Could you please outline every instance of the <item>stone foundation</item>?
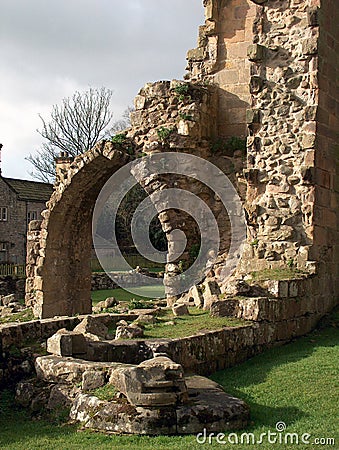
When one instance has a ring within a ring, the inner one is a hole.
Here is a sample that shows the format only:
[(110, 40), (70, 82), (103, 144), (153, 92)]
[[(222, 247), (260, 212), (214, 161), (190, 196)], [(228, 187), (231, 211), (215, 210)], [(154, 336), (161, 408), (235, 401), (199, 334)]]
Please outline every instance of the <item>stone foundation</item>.
[[(39, 407), (47, 412), (63, 407), (70, 408), (70, 419), (81, 423), (84, 428), (109, 433), (150, 435), (197, 434), (204, 428), (208, 432), (219, 432), (244, 428), (248, 424), (249, 408), (242, 400), (227, 395), (217, 383), (200, 376), (185, 376), (181, 366), (166, 356), (159, 356), (147, 360), (136, 366), (116, 363), (90, 363), (75, 359), (46, 356), (37, 358), (36, 363), (37, 378), (19, 383), (16, 390), (16, 401), (29, 408), (34, 412)], [(105, 400), (97, 398), (95, 389), (104, 386), (115, 393)]]
[[(176, 362), (180, 363), (186, 371), (206, 375), (241, 362), (273, 345), (281, 344), (311, 331), (323, 315), (335, 307), (336, 297), (330, 298), (326, 292), (326, 285), (322, 284), (319, 277), (315, 276), (309, 278), (301, 278), (263, 281), (261, 287), (267, 296), (230, 296), (225, 298), (223, 293), (218, 295), (210, 305), (212, 315), (235, 317), (250, 321), (247, 325), (200, 333), (194, 336), (174, 339), (105, 340), (88, 344), (82, 355), (85, 360), (94, 361), (128, 363), (138, 364), (158, 353), (166, 353)], [(3, 365), (12, 348), (19, 349), (29, 346), (31, 342), (45, 340), (62, 328), (73, 330), (85, 316), (37, 320), (24, 323), (13, 323), (0, 326), (0, 349), (4, 356)], [(136, 314), (99, 314), (91, 316), (97, 321), (107, 325), (116, 323), (120, 320), (132, 321), (138, 318)]]

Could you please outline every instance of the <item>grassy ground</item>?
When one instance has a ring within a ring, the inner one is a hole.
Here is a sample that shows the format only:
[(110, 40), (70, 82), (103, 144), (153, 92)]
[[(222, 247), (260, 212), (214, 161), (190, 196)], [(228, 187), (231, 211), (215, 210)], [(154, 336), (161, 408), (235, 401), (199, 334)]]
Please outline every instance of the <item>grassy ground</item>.
[(8, 323), (13, 322), (21, 322), (30, 321), (34, 319), (33, 313), (31, 309), (27, 310), (25, 310), (21, 312), (11, 314), (10, 316), (2, 317), (0, 317), (0, 324)]
[(298, 269), (286, 267), (287, 268), (271, 269), (266, 269), (259, 271), (253, 272), (250, 274), (253, 281), (277, 280), (281, 280), (299, 278), (303, 278), (306, 274)]
[(183, 337), (193, 335), (201, 331), (212, 330), (216, 330), (228, 326), (244, 325), (247, 322), (235, 319), (223, 317), (215, 318), (211, 317), (208, 311), (204, 311), (196, 308), (189, 308), (190, 315), (186, 316), (174, 317), (171, 310), (162, 311), (158, 317), (158, 322), (153, 325), (145, 325), (144, 334), (145, 338), (172, 338)]
[[(337, 433), (338, 405), (337, 399), (338, 381), (339, 334), (337, 328), (330, 326), (325, 329), (319, 330), (293, 343), (266, 352), (236, 367), (214, 374), (212, 378), (222, 384), (228, 392), (247, 401), (251, 409), (251, 422), (246, 431), (254, 434), (256, 440), (261, 433), (274, 432), (276, 423), (283, 422), (288, 426), (286, 432), (302, 434), (309, 433), (311, 444), (288, 445), (268, 443), (264, 437), (263, 444), (249, 445), (217, 444), (214, 439), (212, 444), (198, 444), (195, 436), (173, 437), (106, 436), (89, 432), (77, 432), (77, 427), (56, 425), (48, 421), (32, 421), (26, 411), (13, 406), (11, 394), (7, 392), (2, 394), (0, 408), (0, 448), (33, 450), (40, 449), (59, 450), (68, 449), (91, 449), (166, 450), (170, 449), (191, 450), (206, 448), (263, 449), (267, 450), (282, 449), (292, 449), (339, 448), (339, 437)], [(336, 444), (316, 446), (314, 438), (336, 438)], [(240, 440), (241, 431), (236, 434)], [(236, 439), (234, 434), (230, 438)]]
[[(209, 312), (196, 308), (190, 308), (190, 316), (175, 317), (171, 310), (161, 311), (157, 317), (158, 321), (155, 325), (145, 325), (144, 338), (171, 338), (182, 337), (192, 335), (205, 330), (216, 330), (226, 326), (232, 326), (243, 325), (247, 322), (235, 319), (222, 317), (218, 318), (210, 317)], [(92, 294), (92, 301), (94, 305), (99, 301), (104, 300), (108, 297), (113, 296), (121, 302), (129, 302), (125, 304), (131, 308), (130, 309), (142, 307), (153, 307), (152, 300), (145, 300), (145, 297), (130, 294), (122, 289), (109, 290), (95, 291)], [(132, 297), (136, 302), (130, 301)], [(110, 333), (115, 332), (111, 328)], [(140, 306), (136, 303), (140, 301)]]
[[(131, 299), (140, 300), (149, 300), (145, 295), (145, 287), (137, 287), (139, 288), (134, 288), (137, 294), (133, 294), (121, 288), (116, 289), (112, 290), (108, 290), (92, 291), (91, 296), (93, 305), (96, 305), (100, 301), (104, 300), (108, 297), (114, 297), (120, 301), (130, 301)], [(12, 322), (20, 322), (29, 321), (34, 319), (31, 309), (12, 314), (6, 317), (0, 317), (0, 324)], [(163, 286), (155, 286), (157, 285), (147, 287), (147, 292), (151, 292), (154, 297), (164, 297), (164, 290)], [(21, 303), (24, 304), (24, 300), (20, 300)]]
[(141, 287), (137, 287), (132, 289), (137, 293), (133, 294), (121, 288), (109, 290), (92, 291), (91, 296), (93, 305), (95, 305), (100, 301), (104, 300), (108, 297), (114, 297), (120, 301), (129, 301), (134, 298), (136, 300), (149, 300), (145, 294), (145, 290), (147, 289), (147, 292), (151, 292), (154, 297), (164, 298), (164, 290), (163, 286), (153, 285), (155, 286)]

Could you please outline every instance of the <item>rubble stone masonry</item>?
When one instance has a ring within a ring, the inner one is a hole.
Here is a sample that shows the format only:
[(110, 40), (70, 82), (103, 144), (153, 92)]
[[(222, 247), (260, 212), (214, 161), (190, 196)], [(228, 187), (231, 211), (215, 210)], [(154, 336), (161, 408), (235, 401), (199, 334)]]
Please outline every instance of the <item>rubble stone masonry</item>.
[[(277, 269), (289, 267), (302, 271), (310, 278), (308, 296), (312, 292), (317, 305), (317, 314), (327, 311), (336, 304), (339, 289), (338, 204), (339, 195), (338, 98), (339, 12), (334, 0), (204, 0), (206, 23), (199, 28), (198, 48), (189, 51), (186, 81), (148, 83), (136, 96), (131, 128), (127, 132), (125, 145), (102, 142), (89, 152), (60, 167), (56, 189), (45, 213), (41, 231), (33, 226), (29, 238), (27, 293), (26, 298), (38, 317), (48, 317), (58, 314), (88, 313), (90, 309), (90, 274), (86, 259), (90, 251), (90, 227), (92, 210), (99, 191), (111, 174), (133, 157), (166, 151), (190, 153), (207, 159), (219, 167), (233, 182), (243, 200), (247, 219), (247, 241), (238, 272), (240, 277), (254, 271)], [(197, 183), (189, 183), (183, 179), (148, 177), (142, 182), (148, 193), (177, 184), (182, 188), (188, 188), (205, 201), (215, 214), (221, 233), (220, 260), (226, 255), (230, 236), (229, 224), (214, 195)], [(191, 221), (173, 209), (159, 216), (165, 233), (179, 227), (186, 232), (189, 245), (194, 244), (195, 228)], [(216, 142), (225, 142), (229, 139), (246, 138), (246, 150), (215, 147)], [(169, 241), (169, 251), (175, 252), (176, 242)]]

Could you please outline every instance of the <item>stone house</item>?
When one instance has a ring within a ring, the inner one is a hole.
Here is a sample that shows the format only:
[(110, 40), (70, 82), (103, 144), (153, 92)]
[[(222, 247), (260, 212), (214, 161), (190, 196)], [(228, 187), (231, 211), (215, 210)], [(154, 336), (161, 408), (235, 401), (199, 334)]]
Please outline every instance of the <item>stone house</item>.
[(46, 207), (46, 203), (49, 199), (53, 191), (53, 186), (47, 183), (8, 178), (3, 177), (0, 173), (0, 263), (21, 264), (25, 264), (26, 254), (26, 239), (28, 224), (31, 220), (41, 219), (41, 213)]

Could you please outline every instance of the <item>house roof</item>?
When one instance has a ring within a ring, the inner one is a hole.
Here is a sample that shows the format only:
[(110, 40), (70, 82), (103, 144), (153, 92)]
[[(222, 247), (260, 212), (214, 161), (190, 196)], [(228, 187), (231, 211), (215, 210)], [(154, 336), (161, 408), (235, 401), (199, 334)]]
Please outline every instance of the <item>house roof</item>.
[(2, 177), (3, 180), (8, 184), (11, 189), (15, 191), (21, 201), (22, 200), (44, 202), (48, 201), (53, 191), (53, 185), (48, 183), (16, 179)]

